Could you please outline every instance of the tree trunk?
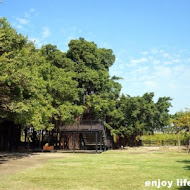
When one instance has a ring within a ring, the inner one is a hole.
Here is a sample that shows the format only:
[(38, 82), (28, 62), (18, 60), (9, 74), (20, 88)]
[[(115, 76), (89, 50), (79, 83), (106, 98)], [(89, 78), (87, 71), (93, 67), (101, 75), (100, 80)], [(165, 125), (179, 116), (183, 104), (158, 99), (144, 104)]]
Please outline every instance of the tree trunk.
[(180, 143), (180, 139), (179, 130), (177, 134), (178, 140), (178, 151), (180, 151), (181, 141)]
[[(188, 149), (188, 153), (190, 153), (190, 136), (189, 138), (189, 142)], [(190, 135), (190, 125), (189, 127), (189, 137)]]

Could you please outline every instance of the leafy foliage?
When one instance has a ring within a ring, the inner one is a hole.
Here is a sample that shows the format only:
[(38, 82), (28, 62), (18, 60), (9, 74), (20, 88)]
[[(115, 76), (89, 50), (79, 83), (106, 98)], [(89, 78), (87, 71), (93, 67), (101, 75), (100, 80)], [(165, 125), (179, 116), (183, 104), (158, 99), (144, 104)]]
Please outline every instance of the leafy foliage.
[[(134, 97), (122, 95), (119, 102), (118, 107), (120, 117), (119, 128), (119, 133), (123, 134), (125, 136), (132, 137), (134, 140), (137, 135), (141, 135), (146, 131), (153, 132), (154, 130), (163, 128), (167, 124), (169, 116), (168, 112), (170, 111), (168, 109), (171, 105), (170, 100), (172, 99), (168, 98), (160, 98), (156, 103), (153, 101), (154, 93), (145, 93), (141, 98), (140, 96)], [(159, 106), (162, 102), (163, 107)]]
[(76, 121), (77, 117), (82, 115), (84, 119), (101, 119), (105, 121), (105, 126), (112, 131), (110, 132), (114, 135), (126, 136), (132, 138), (146, 131), (152, 132), (156, 129), (160, 129), (167, 125), (169, 117), (168, 109), (171, 105), (169, 97), (161, 97), (156, 103), (153, 101), (154, 93), (146, 93), (142, 96), (133, 97), (124, 95), (120, 96), (121, 85), (116, 81), (122, 79), (116, 76), (110, 77), (109, 73), (109, 69), (115, 61), (115, 57), (111, 49), (100, 48), (93, 42), (89, 42), (82, 38), (75, 40), (71, 40), (69, 44), (69, 50), (65, 53), (60, 51), (55, 45), (49, 44), (45, 45), (38, 49), (27, 38), (16, 32), (3, 17), (0, 21), (0, 118), (13, 121), (22, 126), (32, 126), (36, 129), (53, 129), (55, 120), (59, 120), (62, 124), (69, 125)]
[(36, 129), (41, 129), (53, 127), (51, 120), (60, 118), (63, 123), (73, 122), (75, 116), (81, 114), (83, 110), (83, 107), (74, 105), (74, 101), (78, 99), (79, 88), (77, 90), (77, 82), (73, 80), (73, 76), (71, 72), (67, 72), (57, 63), (65, 64), (60, 58), (67, 58), (58, 50), (54, 52), (49, 50), (52, 54), (47, 57), (43, 53), (44, 48), (42, 46), (42, 50), (37, 50), (31, 42), (21, 35), (16, 33), (15, 29), (12, 29), (5, 19), (1, 19), (1, 30), (4, 31), (1, 35), (0, 41), (1, 47), (0, 66), (1, 70), (0, 75), (0, 112), (0, 117), (13, 121), (23, 126), (32, 126)]
[(175, 130), (178, 134), (181, 133), (185, 132), (187, 134), (189, 130), (189, 146), (190, 144), (190, 109), (186, 108), (186, 110), (184, 111), (177, 112), (176, 114), (172, 116), (170, 120), (170, 124), (173, 125), (173, 126)]

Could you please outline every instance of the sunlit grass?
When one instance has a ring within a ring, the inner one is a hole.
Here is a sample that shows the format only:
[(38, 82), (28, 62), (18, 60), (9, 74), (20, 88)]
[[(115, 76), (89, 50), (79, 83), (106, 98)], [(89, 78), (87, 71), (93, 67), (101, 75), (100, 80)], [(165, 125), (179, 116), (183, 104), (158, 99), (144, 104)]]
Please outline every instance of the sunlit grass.
[[(27, 189), (25, 190), (34, 189), (44, 189), (51, 190), (49, 189), (80, 190), (118, 190), (133, 190), (154, 189), (158, 188), (145, 187), (145, 181), (150, 181), (160, 179), (166, 181), (175, 181), (171, 189), (181, 189), (176, 186), (176, 179), (186, 179), (190, 180), (190, 172), (189, 168), (190, 162), (190, 155), (183, 153), (144, 152), (110, 151), (100, 154), (73, 154), (62, 159), (52, 159), (50, 160), (40, 167), (29, 169), (23, 172), (8, 176), (4, 176), (0, 178), (0, 189)], [(167, 189), (166, 187), (161, 189)]]

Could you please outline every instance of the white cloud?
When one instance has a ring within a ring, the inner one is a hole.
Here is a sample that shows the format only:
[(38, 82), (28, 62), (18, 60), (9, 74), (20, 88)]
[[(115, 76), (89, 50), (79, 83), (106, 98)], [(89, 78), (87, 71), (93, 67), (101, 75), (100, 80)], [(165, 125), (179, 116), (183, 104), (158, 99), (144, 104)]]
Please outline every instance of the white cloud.
[(183, 61), (179, 59), (178, 59), (173, 59), (172, 62), (175, 63), (179, 63)]
[(174, 63), (171, 61), (163, 61), (163, 65), (172, 65)]
[(72, 26), (68, 27), (69, 26), (64, 26), (59, 30), (62, 34), (62, 39), (59, 39), (63, 42), (57, 47), (60, 47), (58, 48), (62, 50), (60, 51), (67, 51), (68, 49), (68, 43), (71, 41), (69, 40), (76, 39), (77, 39), (81, 37), (83, 37), (87, 40), (90, 41), (92, 40), (88, 39), (87, 33), (86, 33), (80, 28), (76, 26)]
[(25, 12), (24, 16), (26, 17), (24, 18), (31, 18), (32, 16), (33, 15), (38, 16), (38, 15), (37, 11), (33, 8), (30, 8), (29, 10)]
[(165, 58), (170, 58), (170, 55), (168, 53), (164, 53), (161, 55)]
[(164, 47), (163, 49), (156, 48), (141, 52), (137, 53), (136, 56), (131, 58), (126, 51), (120, 54), (116, 54), (116, 63), (112, 66), (110, 70), (110, 74), (114, 74), (118, 76), (123, 77), (123, 81), (121, 81), (122, 87), (122, 93), (126, 94), (130, 94), (132, 96), (142, 95), (146, 92), (154, 91), (156, 97), (164, 96), (168, 96), (174, 98), (172, 102), (173, 107), (171, 110), (172, 114), (178, 111), (185, 106), (189, 106), (188, 103), (188, 97), (190, 97), (190, 50), (182, 50), (171, 47)]
[(172, 69), (168, 67), (164, 66), (159, 66), (155, 67), (154, 73), (157, 77), (164, 78), (169, 78), (172, 73)]
[(146, 73), (149, 71), (149, 67), (147, 66), (141, 66), (143, 67), (139, 67), (133, 71), (136, 73), (139, 74), (143, 75), (141, 74)]
[(46, 38), (50, 36), (51, 34), (50, 29), (47, 27), (43, 27), (42, 38)]
[(37, 16), (38, 14), (35, 9), (32, 8), (30, 9), (24, 13), (24, 16), (22, 18), (18, 17), (14, 17), (14, 21), (12, 22), (14, 27), (18, 29), (21, 29), (27, 31), (29, 26), (31, 29), (31, 25), (28, 24), (32, 22), (31, 21), (32, 16)]
[(101, 48), (103, 48), (112, 49), (111, 44), (110, 46), (107, 42), (103, 42), (100, 44)]
[(149, 52), (148, 51), (144, 51), (140, 53), (143, 55), (148, 55)]
[(121, 63), (118, 65), (119, 70), (120, 69), (124, 69), (125, 67), (125, 65)]
[(159, 50), (154, 48), (155, 49), (151, 49), (150, 52), (151, 54), (155, 54), (159, 53)]
[(18, 24), (24, 25), (29, 23), (29, 20), (28, 20), (24, 18), (16, 18), (16, 20), (20, 23)]
[(144, 85), (152, 90), (153, 89), (157, 88), (158, 86), (158, 84), (154, 81), (144, 81)]
[(31, 13), (35, 12), (36, 10), (34, 8), (30, 8), (29, 11)]
[(81, 34), (83, 33), (83, 30), (82, 29), (78, 29), (78, 33)]
[(131, 65), (132, 64), (136, 64), (134, 65), (141, 63), (147, 62), (149, 60), (147, 58), (143, 57), (139, 59), (134, 59), (130, 60)]
[(161, 61), (157, 59), (153, 59), (152, 61), (153, 65), (157, 65), (161, 64)]
[(182, 65), (175, 65), (177, 66), (173, 67), (173, 71), (175, 75), (179, 75), (183, 73), (185, 70), (186, 69), (188, 69), (184, 67), (186, 66)]
[(26, 12), (25, 11), (24, 17), (28, 19), (31, 17), (30, 13)]
[(20, 25), (16, 25), (16, 26), (18, 29), (22, 29), (24, 27)]
[(17, 29), (23, 29), (23, 26), (15, 22), (13, 22), (12, 25)]
[(171, 89), (177, 89), (179, 87), (174, 83), (172, 82), (168, 84), (168, 87)]

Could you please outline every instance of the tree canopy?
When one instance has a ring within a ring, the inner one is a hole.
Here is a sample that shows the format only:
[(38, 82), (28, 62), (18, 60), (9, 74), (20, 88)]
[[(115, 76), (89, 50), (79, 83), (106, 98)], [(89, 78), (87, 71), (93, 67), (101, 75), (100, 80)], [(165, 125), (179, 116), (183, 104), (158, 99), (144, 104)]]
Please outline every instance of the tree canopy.
[(73, 78), (73, 73), (65, 70), (58, 64), (64, 64), (66, 57), (63, 53), (58, 50), (56, 52), (56, 47), (51, 45), (46, 46), (46, 52), (44, 53), (45, 46), (39, 50), (34, 47), (33, 43), (29, 42), (26, 37), (19, 34), (7, 23), (6, 19), (1, 19), (0, 22), (1, 30), (0, 47), (1, 51), (0, 62), (0, 113), (0, 117), (11, 120), (24, 126), (32, 126), (37, 129), (50, 128), (52, 127), (52, 119), (61, 119), (62, 122), (69, 123), (73, 122), (76, 116), (81, 114), (83, 111), (83, 107), (79, 105), (75, 105), (75, 101), (78, 100), (78, 95), (81, 90), (77, 88), (78, 84)]
[(128, 95), (120, 95), (121, 85), (118, 81), (122, 78), (109, 75), (109, 69), (113, 64), (115, 60), (115, 56), (111, 49), (99, 48), (94, 42), (90, 42), (82, 38), (71, 40), (68, 45), (69, 48), (67, 52), (63, 52), (58, 49), (56, 45), (48, 44), (43, 46), (38, 50), (32, 42), (12, 28), (5, 18), (1, 18), (0, 21), (0, 118), (11, 121), (24, 127), (28, 126), (32, 126), (36, 129), (50, 129), (54, 127), (54, 121), (58, 120), (65, 125), (69, 125), (76, 121), (77, 116), (82, 116), (86, 119), (101, 119), (105, 121), (105, 125), (110, 129), (113, 134), (117, 134), (122, 136), (135, 137), (145, 131), (151, 132), (156, 129), (160, 129), (168, 124), (169, 116), (169, 108), (171, 105), (171, 98), (167, 97), (160, 97), (156, 103), (153, 101), (154, 93), (146, 93), (142, 96), (132, 97)]
[(185, 111), (181, 111), (176, 113), (171, 117), (170, 122), (170, 123), (174, 125), (174, 127), (181, 128), (182, 131), (184, 129), (188, 131), (188, 129), (190, 134), (190, 109), (188, 108), (187, 107)]

